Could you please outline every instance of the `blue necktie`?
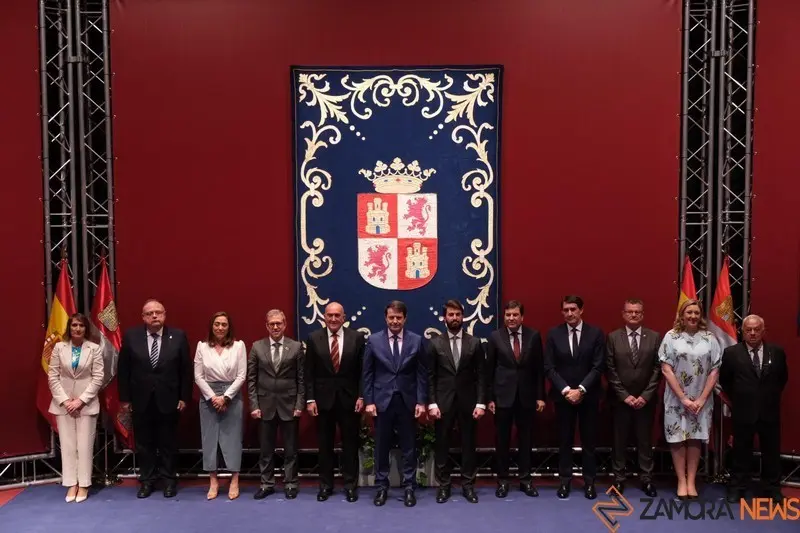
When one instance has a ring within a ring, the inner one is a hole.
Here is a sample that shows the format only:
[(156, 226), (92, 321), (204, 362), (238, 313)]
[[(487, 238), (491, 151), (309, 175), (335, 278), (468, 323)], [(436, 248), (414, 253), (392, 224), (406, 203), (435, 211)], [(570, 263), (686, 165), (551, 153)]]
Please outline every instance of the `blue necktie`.
[(393, 340), (393, 344), (392, 351), (395, 362), (396, 363), (400, 356), (398, 336), (396, 335), (392, 336)]

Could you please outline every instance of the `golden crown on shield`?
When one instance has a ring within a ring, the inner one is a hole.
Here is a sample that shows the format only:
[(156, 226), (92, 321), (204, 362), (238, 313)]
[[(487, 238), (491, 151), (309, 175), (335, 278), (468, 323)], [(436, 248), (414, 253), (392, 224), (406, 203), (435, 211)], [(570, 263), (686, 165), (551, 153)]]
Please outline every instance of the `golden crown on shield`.
[(388, 165), (379, 160), (372, 171), (364, 169), (359, 170), (359, 174), (364, 175), (366, 179), (372, 182), (377, 193), (414, 193), (419, 191), (426, 180), (437, 171), (430, 169), (422, 170), (416, 159), (406, 166), (398, 156)]

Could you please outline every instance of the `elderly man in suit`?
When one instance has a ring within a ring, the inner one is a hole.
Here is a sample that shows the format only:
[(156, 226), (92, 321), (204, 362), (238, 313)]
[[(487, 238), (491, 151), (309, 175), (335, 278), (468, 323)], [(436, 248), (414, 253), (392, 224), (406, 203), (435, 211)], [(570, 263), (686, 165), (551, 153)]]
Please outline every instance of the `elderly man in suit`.
[(509, 461), (512, 428), (515, 424), (517, 428), (519, 478), (520, 490), (529, 497), (538, 497), (538, 491), (532, 482), (531, 465), (532, 434), (535, 412), (543, 412), (545, 405), (544, 373), (541, 335), (537, 330), (523, 326), (524, 306), (520, 301), (511, 300), (504, 306), (504, 327), (492, 333), (488, 341), (486, 366), (489, 409), (495, 415), (497, 483), (496, 498), (506, 498), (509, 490)]
[(166, 311), (162, 303), (156, 300), (147, 300), (142, 311), (143, 325), (129, 329), (123, 336), (118, 365), (118, 381), (120, 408), (124, 411), (132, 410), (133, 424), (137, 459), (140, 469), (140, 488), (136, 497), (147, 498), (152, 493), (154, 484), (159, 476), (165, 480), (164, 497), (174, 497), (177, 492), (177, 482), (175, 458), (177, 453), (177, 430), (179, 415), (191, 399), (193, 379), (193, 364), (189, 354), (188, 340), (183, 331), (165, 325)]
[(443, 312), (447, 330), (445, 334), (433, 337), (429, 345), (429, 414), (435, 421), (435, 477), (439, 487), (436, 499), (438, 503), (445, 503), (451, 495), (451, 470), (449, 466), (449, 448), (450, 434), (457, 420), (461, 434), (462, 474), (462, 492), (465, 499), (471, 503), (479, 502), (474, 487), (476, 476), (476, 435), (477, 421), (485, 414), (485, 401), (484, 351), (480, 340), (462, 330), (463, 306), (458, 300), (450, 300), (445, 303)]
[(395, 432), (398, 436), (403, 458), (403, 485), (405, 489), (404, 503), (408, 508), (416, 505), (414, 490), (414, 479), (416, 468), (416, 419), (425, 414), (427, 401), (427, 356), (422, 344), (421, 336), (406, 329), (407, 309), (403, 302), (393, 301), (384, 309), (387, 329), (374, 333), (368, 338), (363, 361), (363, 390), (367, 413), (376, 417), (376, 435), (375, 458), (376, 472), (375, 483), (379, 487), (373, 502), (377, 506), (383, 506), (387, 501), (389, 484), (389, 455)]
[(260, 459), (259, 463), (261, 475), (260, 486), (254, 495), (254, 499), (260, 500), (275, 492), (274, 455), (278, 430), (280, 429), (284, 444), (284, 487), (286, 498), (293, 499), (298, 495), (298, 472), (297, 457), (299, 421), (305, 403), (304, 368), (304, 353), (302, 344), (285, 336), (286, 318), (282, 311), (275, 309), (267, 312), (267, 329), (270, 336), (254, 343), (248, 358), (247, 379), (252, 418), (259, 420)]
[(579, 296), (571, 295), (563, 298), (561, 308), (564, 323), (551, 329), (548, 333), (545, 351), (545, 372), (552, 384), (551, 393), (555, 403), (560, 445), (559, 456), (559, 469), (560, 485), (556, 495), (563, 500), (569, 496), (572, 473), (572, 457), (576, 419), (579, 423), (584, 484), (584, 494), (587, 499), (597, 498), (595, 485), (596, 467), (595, 447), (599, 404), (602, 389), (601, 378), (605, 364), (605, 342), (602, 330), (583, 321), (584, 302)]
[(606, 343), (606, 360), (610, 402), (613, 410), (614, 437), (614, 450), (612, 464), (615, 479), (614, 486), (620, 493), (624, 493), (626, 452), (630, 428), (633, 426), (636, 437), (641, 488), (648, 497), (657, 497), (657, 492), (652, 482), (653, 466), (652, 433), (657, 395), (661, 374), (658, 352), (660, 345), (660, 334), (642, 326), (644, 320), (643, 301), (636, 299), (625, 300), (622, 315), (625, 326), (610, 333)]
[(735, 503), (744, 497), (751, 475), (753, 444), (754, 435), (758, 433), (762, 462), (761, 482), (763, 495), (779, 503), (783, 498), (780, 487), (780, 433), (781, 397), (788, 379), (788, 368), (786, 354), (780, 346), (762, 341), (766, 327), (762, 317), (750, 314), (742, 322), (743, 341), (724, 350), (722, 358), (719, 383), (730, 399), (733, 425), (733, 451), (734, 463), (727, 497), (729, 502)]
[(363, 400), (361, 390), (361, 376), (365, 339), (363, 333), (343, 326), (345, 316), (343, 306), (336, 301), (326, 305), (324, 316), (326, 327), (311, 334), (306, 343), (305, 363), (306, 409), (310, 415), (317, 418), (320, 473), (318, 501), (326, 501), (333, 492), (335, 455), (334, 450), (336, 426), (340, 428), (342, 443), (342, 475), (347, 502), (355, 502), (358, 498), (357, 493), (360, 413), (363, 409)]

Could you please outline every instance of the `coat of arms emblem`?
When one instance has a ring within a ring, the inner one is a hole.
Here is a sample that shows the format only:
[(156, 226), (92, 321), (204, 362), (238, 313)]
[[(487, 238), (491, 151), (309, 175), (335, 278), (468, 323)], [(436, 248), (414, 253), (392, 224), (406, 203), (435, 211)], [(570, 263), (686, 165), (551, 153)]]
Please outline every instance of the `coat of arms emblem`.
[(437, 270), (438, 247), (437, 226), (437, 195), (420, 193), (423, 184), (435, 173), (434, 169), (422, 170), (416, 159), (406, 166), (400, 158), (395, 158), (390, 165), (378, 160), (372, 171), (363, 169), (358, 171), (374, 185), (375, 193), (358, 193), (358, 262), (360, 275), (369, 285), (388, 290), (412, 290), (423, 286), (432, 280)]

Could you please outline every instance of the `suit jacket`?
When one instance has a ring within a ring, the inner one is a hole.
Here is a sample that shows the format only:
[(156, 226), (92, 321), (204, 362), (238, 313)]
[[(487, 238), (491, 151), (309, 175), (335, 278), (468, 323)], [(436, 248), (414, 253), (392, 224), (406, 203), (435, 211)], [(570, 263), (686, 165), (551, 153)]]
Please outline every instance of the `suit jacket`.
[(305, 394), (306, 402), (315, 401), (319, 409), (329, 410), (333, 408), (337, 395), (340, 402), (354, 409), (357, 398), (361, 397), (361, 385), (363, 356), (366, 342), (363, 333), (343, 326), (340, 330), (343, 336), (339, 349), (340, 357), (339, 371), (335, 372), (331, 359), (327, 327), (312, 333), (307, 340), (305, 358)]
[(459, 365), (456, 369), (448, 332), (435, 336), (430, 340), (428, 347), (428, 402), (437, 406), (441, 411), (450, 411), (455, 401), (459, 409), (472, 411), (477, 404), (486, 404), (486, 399), (484, 367), (485, 356), (482, 343), (473, 336), (462, 331)]
[(768, 422), (779, 422), (781, 409), (781, 396), (788, 379), (788, 369), (785, 352), (782, 348), (774, 344), (764, 343), (763, 348), (761, 376), (757, 374), (752, 364), (751, 355), (746, 344), (742, 342), (724, 349), (719, 377), (719, 382), (731, 401), (733, 423), (753, 424), (759, 419)]
[(515, 359), (508, 329), (504, 327), (491, 333), (488, 342), (486, 364), (489, 402), (494, 401), (497, 407), (506, 408), (513, 407), (515, 401), (518, 396), (523, 407), (531, 409), (536, 407), (536, 401), (545, 399), (543, 355), (541, 335), (537, 330), (521, 326), (522, 338), (519, 362)]
[(568, 324), (562, 324), (549, 330), (545, 349), (544, 364), (546, 374), (552, 385), (551, 395), (556, 401), (567, 402), (561, 392), (565, 387), (576, 388), (582, 386), (586, 391), (584, 401), (596, 401), (600, 399), (601, 378), (605, 365), (605, 345), (603, 331), (583, 321), (577, 356), (573, 357), (570, 347)]
[(179, 400), (188, 404), (192, 397), (193, 375), (193, 363), (190, 357), (188, 341), (184, 331), (164, 325), (163, 329), (157, 365), (153, 368), (150, 361), (147, 338), (147, 328), (143, 325), (129, 329), (123, 336), (118, 365), (118, 380), (119, 398), (121, 402), (130, 402), (135, 410), (144, 412), (152, 398), (156, 403), (159, 411), (164, 414), (176, 413)]
[(413, 412), (417, 404), (427, 406), (428, 385), (427, 356), (422, 344), (422, 337), (404, 328), (401, 353), (398, 361), (393, 357), (389, 341), (389, 330), (385, 329), (370, 335), (366, 344), (363, 365), (363, 393), (365, 405), (375, 404), (379, 413), (387, 410), (394, 392), (400, 393), (407, 408)]
[(81, 353), (77, 368), (72, 370), (72, 348), (69, 342), (60, 342), (56, 344), (51, 354), (48, 372), (48, 382), (53, 398), (48, 410), (51, 414), (60, 415), (67, 415), (67, 410), (60, 405), (67, 400), (78, 398), (85, 404), (79, 415), (95, 415), (99, 414), (100, 407), (97, 395), (103, 384), (104, 376), (104, 363), (102, 350), (99, 345), (85, 340), (81, 348)]
[(650, 404), (655, 397), (661, 378), (661, 367), (658, 357), (658, 352), (661, 341), (661, 336), (653, 330), (641, 327), (641, 335), (638, 339), (639, 347), (639, 357), (635, 366), (632, 359), (632, 352), (626, 326), (609, 333), (606, 342), (606, 357), (607, 377), (609, 384), (609, 395), (612, 401), (623, 402), (630, 395), (636, 397), (640, 396)]
[(303, 410), (305, 406), (304, 364), (304, 351), (301, 343), (284, 336), (282, 340), (282, 353), (279, 367), (277, 371), (272, 361), (271, 339), (268, 337), (255, 342), (249, 354), (247, 375), (250, 410), (261, 409), (262, 420), (270, 420), (277, 415), (283, 421), (293, 420), (295, 410)]

